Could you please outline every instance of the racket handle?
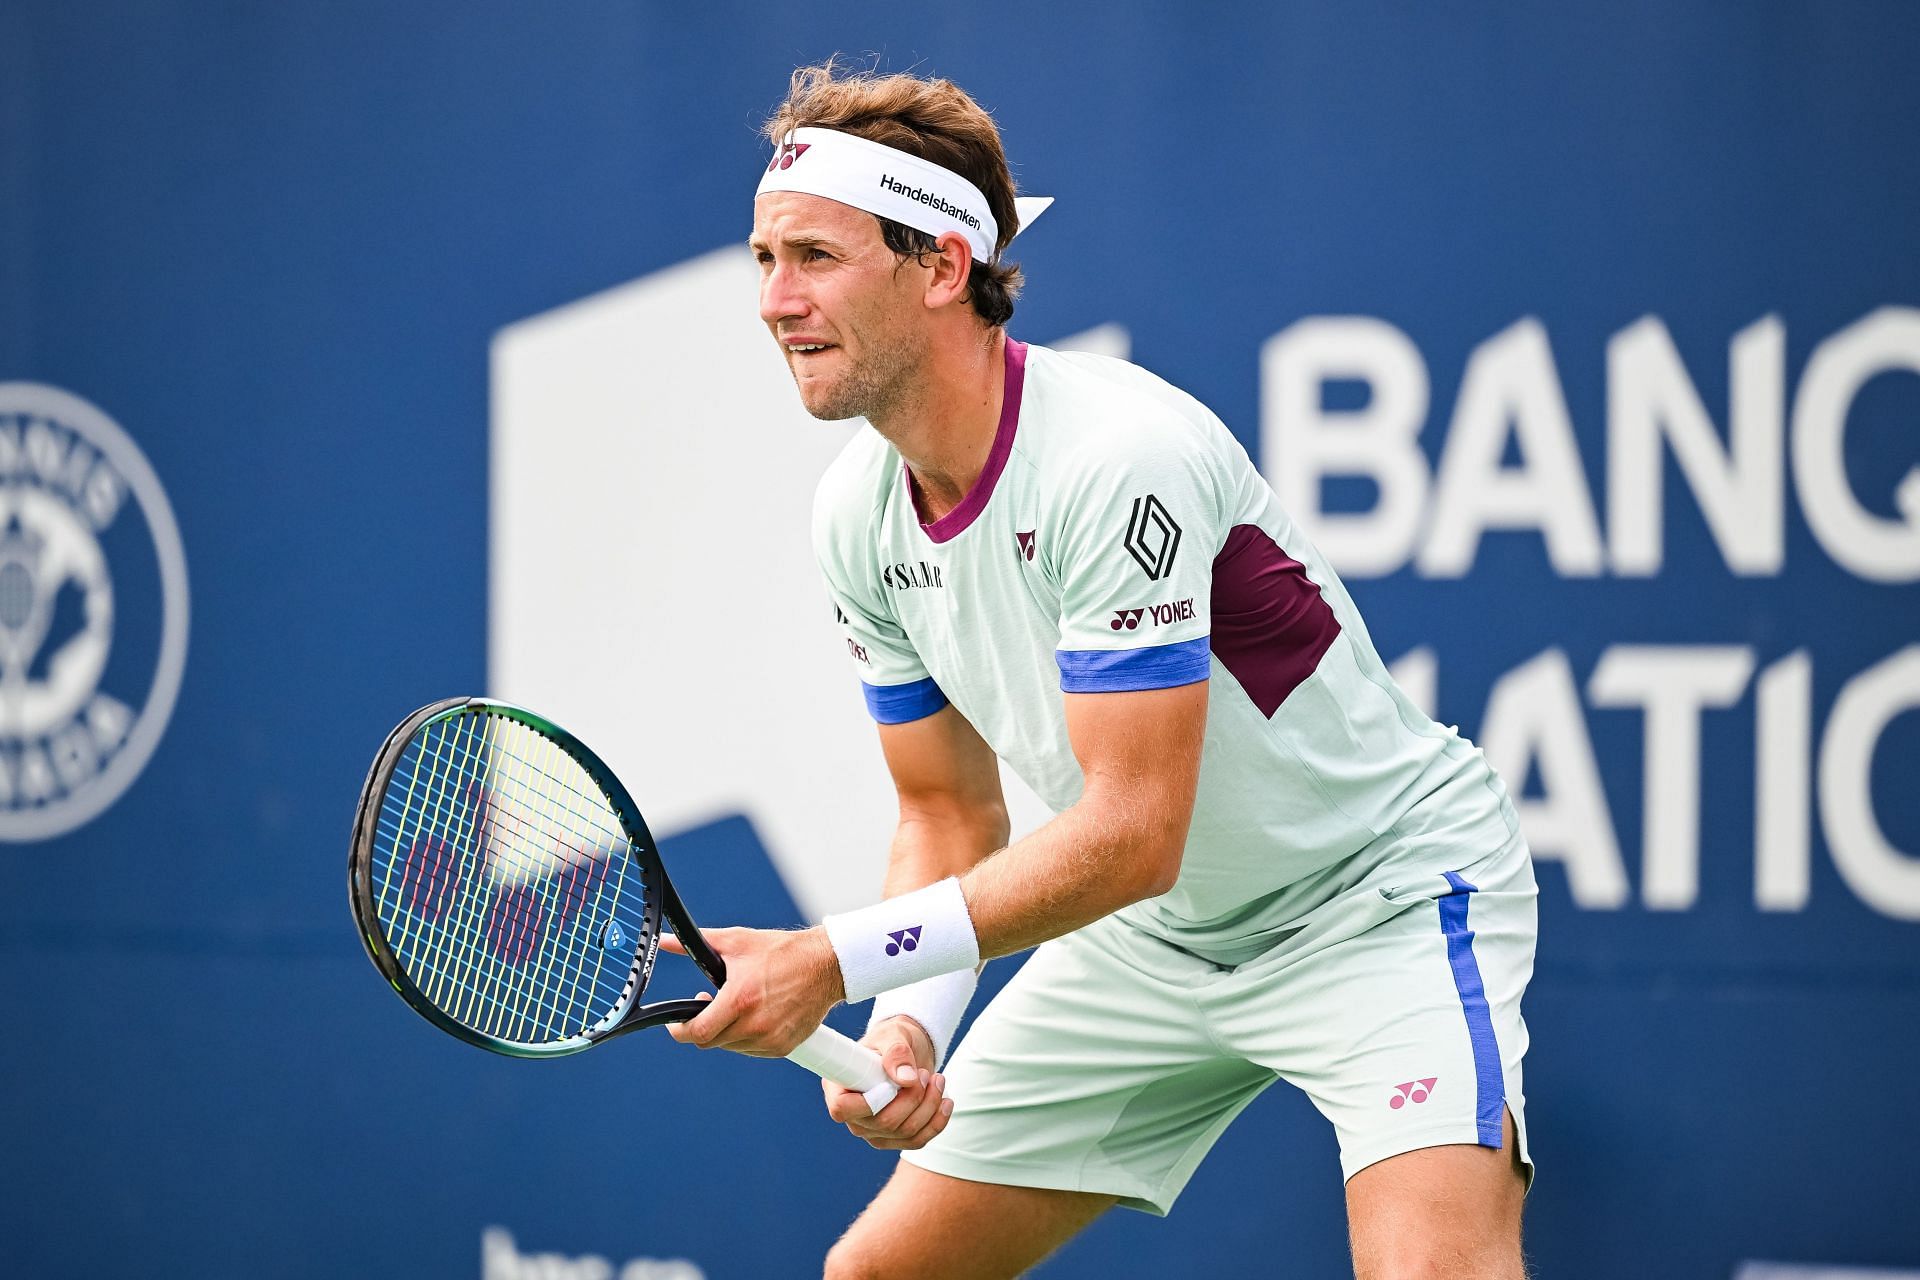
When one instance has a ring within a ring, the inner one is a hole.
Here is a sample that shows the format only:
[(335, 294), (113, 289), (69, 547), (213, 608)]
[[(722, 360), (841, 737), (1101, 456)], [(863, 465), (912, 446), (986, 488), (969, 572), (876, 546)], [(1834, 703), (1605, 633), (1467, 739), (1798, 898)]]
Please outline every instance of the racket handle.
[(897, 1085), (885, 1078), (880, 1057), (871, 1049), (826, 1026), (822, 1025), (788, 1055), (789, 1059), (817, 1075), (862, 1093), (870, 1111), (876, 1114), (898, 1095)]

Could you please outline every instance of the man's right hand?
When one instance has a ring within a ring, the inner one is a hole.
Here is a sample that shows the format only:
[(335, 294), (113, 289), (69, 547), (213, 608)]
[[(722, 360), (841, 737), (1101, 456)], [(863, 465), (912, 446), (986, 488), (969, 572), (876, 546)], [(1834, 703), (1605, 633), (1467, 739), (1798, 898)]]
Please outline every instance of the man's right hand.
[(886, 1076), (897, 1084), (900, 1093), (877, 1114), (870, 1113), (860, 1093), (823, 1080), (824, 1096), (830, 1116), (878, 1150), (913, 1150), (922, 1147), (945, 1129), (954, 1104), (944, 1097), (945, 1078), (932, 1070), (934, 1051), (929, 1035), (911, 1018), (895, 1016), (871, 1028), (861, 1042), (880, 1054)]

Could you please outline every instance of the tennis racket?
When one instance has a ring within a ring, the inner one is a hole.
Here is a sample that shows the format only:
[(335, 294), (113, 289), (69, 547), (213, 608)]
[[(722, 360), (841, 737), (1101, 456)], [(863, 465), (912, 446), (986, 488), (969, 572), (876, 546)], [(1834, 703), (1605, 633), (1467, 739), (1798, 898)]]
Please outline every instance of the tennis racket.
[[(359, 934), (375, 966), (413, 1009), (445, 1032), (484, 1049), (524, 1058), (573, 1054), (635, 1030), (690, 1019), (706, 1006), (691, 998), (640, 1002), (657, 958), (663, 917), (703, 975), (717, 987), (725, 981), (725, 964), (704, 939), (669, 880), (655, 843), (635, 803), (608, 767), (572, 735), (525, 709), (485, 699), (460, 697), (422, 707), (394, 728), (374, 760), (359, 801), (349, 856), (350, 899)], [(874, 1052), (823, 1025), (788, 1056), (808, 1070), (860, 1092), (875, 1113), (897, 1094)]]

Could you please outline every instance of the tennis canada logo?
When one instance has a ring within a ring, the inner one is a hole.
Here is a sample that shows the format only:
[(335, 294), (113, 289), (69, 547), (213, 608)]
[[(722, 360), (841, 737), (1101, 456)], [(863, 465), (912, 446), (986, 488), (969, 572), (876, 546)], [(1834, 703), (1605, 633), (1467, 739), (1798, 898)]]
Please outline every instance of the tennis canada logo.
[(178, 692), (186, 655), (188, 600), (184, 552), (171, 508), (154, 472), (131, 438), (99, 408), (67, 392), (37, 383), (0, 383), (0, 841), (23, 842), (54, 837), (85, 824), (112, 804), (139, 775), (161, 738)]

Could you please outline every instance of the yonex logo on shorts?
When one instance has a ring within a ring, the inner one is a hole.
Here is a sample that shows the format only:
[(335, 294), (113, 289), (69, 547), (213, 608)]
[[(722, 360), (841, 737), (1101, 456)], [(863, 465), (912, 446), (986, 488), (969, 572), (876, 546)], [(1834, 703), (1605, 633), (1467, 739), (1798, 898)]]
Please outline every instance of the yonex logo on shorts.
[(1133, 630), (1137, 628), (1145, 612), (1144, 609), (1116, 610), (1114, 619), (1110, 624), (1110, 630)]
[(917, 949), (923, 926), (914, 926), (906, 929), (889, 933), (888, 937), (892, 940), (885, 946), (885, 954), (891, 958), (904, 952), (911, 952)]
[(1402, 1108), (1410, 1101), (1416, 1104), (1423, 1103), (1430, 1095), (1438, 1078), (1434, 1077), (1401, 1083), (1395, 1086), (1396, 1094), (1389, 1101), (1390, 1108), (1397, 1110)]
[(1179, 545), (1181, 529), (1154, 494), (1134, 500), (1123, 545), (1153, 582), (1170, 574)]

